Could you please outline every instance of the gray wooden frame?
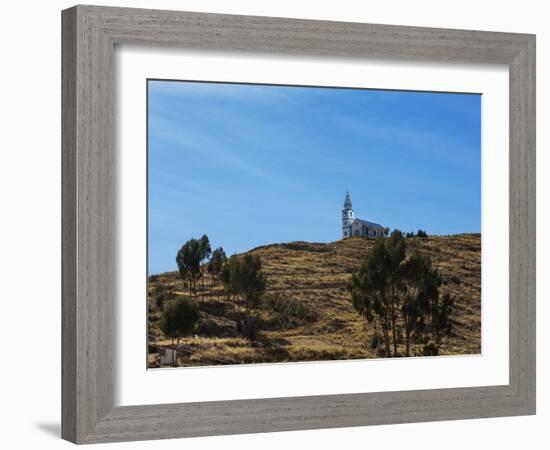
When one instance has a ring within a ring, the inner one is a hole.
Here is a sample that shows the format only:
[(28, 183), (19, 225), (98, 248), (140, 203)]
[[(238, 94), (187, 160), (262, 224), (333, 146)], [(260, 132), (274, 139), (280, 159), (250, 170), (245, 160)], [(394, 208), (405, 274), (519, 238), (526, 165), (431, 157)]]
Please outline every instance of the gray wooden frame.
[[(86, 443), (341, 427), (380, 424), (535, 414), (535, 39), (533, 35), (320, 21), (88, 6), (76, 6), (62, 12), (62, 235), (62, 438), (78, 443)], [(509, 67), (510, 95), (510, 377), (509, 385), (480, 387), (212, 402), (114, 407), (112, 358), (114, 282), (113, 241), (115, 199), (113, 191), (113, 58), (114, 46), (120, 42), (198, 49), (359, 59), (369, 57), (429, 61), (505, 64)]]

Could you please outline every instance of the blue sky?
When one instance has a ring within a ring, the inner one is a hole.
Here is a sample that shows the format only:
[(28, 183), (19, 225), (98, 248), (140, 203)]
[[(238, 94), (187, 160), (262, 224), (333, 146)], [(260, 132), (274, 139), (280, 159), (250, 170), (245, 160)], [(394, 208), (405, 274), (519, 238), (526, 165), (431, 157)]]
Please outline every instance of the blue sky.
[(332, 242), (341, 238), (341, 211), (346, 191), (350, 191), (356, 217), (407, 231), (422, 228), (433, 234), (450, 234), (480, 231), (481, 179), (481, 95), (346, 89), (244, 85), (149, 80), (148, 85), (148, 264), (150, 274), (176, 269), (175, 254), (186, 240), (207, 233), (214, 248), (222, 245), (228, 254), (244, 251), (263, 244), (294, 241)]

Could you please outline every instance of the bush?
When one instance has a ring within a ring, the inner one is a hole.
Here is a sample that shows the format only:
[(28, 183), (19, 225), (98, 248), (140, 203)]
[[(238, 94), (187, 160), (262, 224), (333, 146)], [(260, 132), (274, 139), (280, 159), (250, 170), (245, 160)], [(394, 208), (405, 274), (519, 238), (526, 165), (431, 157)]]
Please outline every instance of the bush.
[(236, 323), (236, 329), (238, 334), (244, 336), (253, 341), (257, 339), (259, 331), (262, 327), (259, 319), (255, 317), (251, 317), (248, 321), (244, 321), (239, 319)]
[(461, 278), (459, 276), (455, 275), (452, 275), (450, 279), (454, 284), (459, 285), (461, 284)]
[(427, 232), (425, 230), (419, 229), (416, 233), (416, 234), (413, 232), (406, 232), (404, 235), (405, 238), (417, 237), (422, 238), (427, 238), (428, 236)]
[(423, 352), (423, 356), (438, 356), (439, 354), (439, 350), (438, 346), (434, 343), (430, 342), (425, 345), (424, 344)]
[(170, 338), (179, 340), (182, 337), (191, 333), (194, 329), (200, 317), (199, 307), (193, 302), (181, 299), (173, 302), (164, 309), (159, 326), (164, 335)]
[(171, 289), (162, 284), (156, 285), (154, 290), (155, 304), (156, 308), (160, 311), (163, 311), (164, 307), (165, 301), (169, 300), (173, 295)]
[(155, 301), (155, 305), (158, 310), (161, 311), (163, 310), (164, 306), (164, 297), (157, 297)]
[(369, 345), (371, 349), (376, 349), (382, 343), (382, 339), (381, 335), (377, 332), (372, 336), (370, 340)]
[(245, 322), (243, 327), (244, 335), (248, 337), (251, 340), (256, 340), (258, 336), (259, 331), (261, 327), (258, 318), (254, 317), (251, 317), (248, 321), (248, 323)]

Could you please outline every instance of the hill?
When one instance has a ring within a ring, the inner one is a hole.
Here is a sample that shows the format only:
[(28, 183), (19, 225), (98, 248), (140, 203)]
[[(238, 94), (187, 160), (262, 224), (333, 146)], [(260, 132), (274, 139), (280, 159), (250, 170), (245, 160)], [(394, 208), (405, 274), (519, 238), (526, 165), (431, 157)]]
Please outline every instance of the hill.
[[(179, 365), (189, 366), (226, 364), (376, 358), (376, 349), (369, 345), (376, 330), (364, 321), (352, 307), (347, 284), (353, 272), (358, 270), (367, 251), (374, 243), (374, 239), (354, 238), (325, 244), (301, 242), (268, 245), (249, 250), (260, 257), (264, 271), (268, 278), (267, 291), (256, 314), (259, 325), (258, 339), (251, 341), (238, 333), (242, 306), (225, 295), (221, 283), (206, 276), (204, 298), (197, 298), (201, 314), (195, 336), (182, 339), (179, 354)], [(413, 237), (406, 240), (410, 249), (415, 247), (429, 255), (443, 277), (442, 292), (449, 292), (455, 297), (454, 334), (443, 339), (439, 354), (478, 354), (481, 350), (481, 310), (480, 299), (481, 277), (481, 237), (478, 233), (447, 236)], [(160, 308), (167, 302), (190, 296), (176, 272), (149, 276), (148, 291), (149, 333), (149, 367), (159, 367), (159, 346), (169, 345), (172, 341), (165, 338), (159, 329)], [(418, 353), (418, 348), (413, 347), (413, 354)]]

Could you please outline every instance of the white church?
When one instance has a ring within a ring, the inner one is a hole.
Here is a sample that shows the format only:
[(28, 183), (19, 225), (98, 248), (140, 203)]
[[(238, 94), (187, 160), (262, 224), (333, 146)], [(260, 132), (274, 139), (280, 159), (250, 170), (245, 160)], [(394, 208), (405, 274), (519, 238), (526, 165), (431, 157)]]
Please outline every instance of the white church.
[(361, 237), (373, 237), (373, 238), (385, 236), (387, 235), (387, 230), (382, 225), (356, 218), (354, 212), (349, 192), (347, 192), (345, 198), (344, 207), (342, 211), (342, 238), (345, 239), (356, 236)]

